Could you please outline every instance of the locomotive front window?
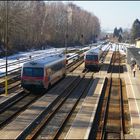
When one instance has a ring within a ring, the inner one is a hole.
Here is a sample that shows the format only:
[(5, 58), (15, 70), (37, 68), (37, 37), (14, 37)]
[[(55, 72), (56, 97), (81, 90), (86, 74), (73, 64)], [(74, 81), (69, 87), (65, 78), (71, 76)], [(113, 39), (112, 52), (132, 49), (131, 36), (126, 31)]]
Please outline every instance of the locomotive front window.
[(23, 68), (23, 75), (25, 76), (38, 77), (43, 77), (44, 73), (43, 68), (29, 68), (25, 67), (27, 68)]
[(98, 61), (98, 56), (96, 55), (87, 55), (86, 58), (86, 60), (93, 60)]

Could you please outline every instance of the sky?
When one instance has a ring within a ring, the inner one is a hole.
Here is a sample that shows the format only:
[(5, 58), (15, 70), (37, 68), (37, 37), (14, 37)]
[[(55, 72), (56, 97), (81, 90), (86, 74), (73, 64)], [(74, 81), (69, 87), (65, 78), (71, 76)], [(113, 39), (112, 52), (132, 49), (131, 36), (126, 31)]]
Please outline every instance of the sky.
[(140, 21), (140, 1), (68, 1), (73, 3), (79, 6), (83, 9), (88, 11), (92, 13), (98, 17), (101, 24), (101, 29), (104, 30), (110, 31), (111, 30), (113, 31), (116, 26), (117, 28), (122, 27), (123, 29), (127, 28), (131, 28), (134, 21), (134, 20), (138, 18)]

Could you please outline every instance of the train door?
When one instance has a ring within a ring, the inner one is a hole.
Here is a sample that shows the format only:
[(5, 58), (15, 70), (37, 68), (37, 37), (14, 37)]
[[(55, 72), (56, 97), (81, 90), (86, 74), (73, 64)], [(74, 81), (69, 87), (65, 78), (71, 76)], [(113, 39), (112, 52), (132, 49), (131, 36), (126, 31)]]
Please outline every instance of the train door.
[(48, 72), (49, 82), (51, 85), (55, 83), (57, 80), (57, 69), (56, 64), (52, 64), (54, 65), (51, 65), (47, 71)]
[(56, 78), (58, 79), (62, 78), (63, 74), (63, 61), (58, 62), (55, 66), (56, 72)]
[(44, 87), (47, 89), (49, 87), (50, 83), (50, 74), (51, 76), (50, 72), (51, 74), (51, 70), (48, 66), (47, 68), (44, 68), (45, 73), (44, 76)]
[(64, 63), (66, 62), (63, 61), (62, 61), (55, 63), (53, 66), (54, 73), (53, 78), (54, 83), (55, 82), (62, 78), (64, 76), (65, 70), (65, 64)]

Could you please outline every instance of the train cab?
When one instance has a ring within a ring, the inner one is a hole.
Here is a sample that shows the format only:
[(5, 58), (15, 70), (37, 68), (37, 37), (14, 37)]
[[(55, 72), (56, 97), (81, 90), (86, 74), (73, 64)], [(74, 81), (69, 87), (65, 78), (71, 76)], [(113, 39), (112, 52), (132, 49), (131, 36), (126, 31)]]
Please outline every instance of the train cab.
[(101, 52), (99, 48), (95, 48), (97, 49), (92, 49), (87, 52), (86, 53), (84, 59), (85, 64), (85, 68), (88, 69), (93, 70), (97, 68), (98, 70), (99, 66), (99, 61), (101, 56)]
[(62, 55), (53, 55), (55, 56), (50, 56), (43, 58), (31, 61), (23, 64), (21, 74), (21, 86), (26, 89), (28, 90), (39, 89), (48, 89), (49, 87), (50, 86), (56, 82), (60, 79), (65, 76), (66, 72), (66, 57), (65, 57)]

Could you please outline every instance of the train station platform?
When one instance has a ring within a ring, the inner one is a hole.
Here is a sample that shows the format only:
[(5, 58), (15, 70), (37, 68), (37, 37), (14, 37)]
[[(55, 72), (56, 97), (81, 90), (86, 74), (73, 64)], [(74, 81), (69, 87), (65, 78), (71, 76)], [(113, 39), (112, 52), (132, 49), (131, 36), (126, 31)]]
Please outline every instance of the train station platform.
[[(76, 116), (75, 120), (74, 121), (65, 138), (66, 139), (88, 139), (93, 120), (94, 119), (98, 104), (101, 93), (105, 79), (109, 74), (107, 74), (107, 70), (110, 63), (110, 60), (112, 56), (113, 52), (109, 52), (104, 62), (104, 67), (102, 67), (102, 71), (97, 74), (96, 72), (95, 80), (82, 104), (81, 108)], [(131, 121), (131, 125), (130, 134), (125, 135), (125, 139), (140, 139), (140, 70), (137, 69), (135, 79), (129, 65), (125, 64), (127, 65), (124, 65), (124, 73), (120, 74), (120, 77), (125, 79), (127, 95), (128, 99), (130, 113)], [(7, 125), (4, 129), (0, 131), (1, 138), (6, 139), (14, 139), (19, 138), (22, 133), (23, 130), (29, 131), (27, 130), (30, 128), (34, 118), (38, 119), (38, 115), (44, 112), (49, 105), (54, 99), (55, 96), (55, 100), (56, 99), (58, 95), (53, 94), (53, 99), (52, 96), (51, 98), (52, 94), (50, 91), (47, 95), (36, 102), (31, 106), (16, 119), (11, 124)], [(13, 97), (14, 99), (14, 95), (9, 95), (11, 96), (0, 98), (0, 106), (1, 108), (1, 103), (5, 101), (3, 100), (8, 100), (8, 98)], [(76, 75), (80, 72), (75, 70), (71, 75), (74, 76), (78, 76)], [(81, 69), (83, 69), (83, 64), (81, 64)], [(12, 138), (10, 134), (14, 134), (12, 136)], [(27, 116), (29, 116), (28, 120)], [(6, 134), (9, 133), (9, 135)]]
[(109, 51), (106, 57), (100, 70), (101, 71), (94, 74), (95, 79), (92, 86), (91, 87), (84, 101), (83, 102), (79, 111), (66, 136), (65, 135), (65, 139), (88, 139), (90, 134), (90, 132), (92, 128), (92, 124), (95, 118), (95, 116), (99, 102), (99, 101), (102, 91), (105, 80), (105, 78), (108, 74), (107, 71), (110, 64), (110, 61), (112, 57), (113, 52)]
[(23, 94), (23, 89), (17, 89), (19, 90), (15, 90), (15, 91), (11, 93), (6, 96), (5, 94), (1, 94), (0, 97), (0, 110), (7, 106), (10, 102), (16, 101), (17, 99), (21, 98), (26, 94)]
[(82, 104), (81, 108), (76, 116), (76, 117), (65, 138), (66, 139), (88, 139), (90, 132), (90, 131), (92, 127), (92, 123), (95, 117), (96, 112), (99, 100), (101, 94), (105, 79), (103, 78), (96, 78), (93, 83), (85, 99)]
[(123, 75), (120, 76), (125, 78), (125, 79), (127, 95), (128, 99), (130, 114), (131, 119), (131, 123), (130, 134), (127, 134), (125, 137), (125, 139), (140, 139), (140, 70), (137, 69), (136, 73), (136, 77), (134, 77), (132, 72), (130, 66), (126, 64), (126, 68), (124, 65), (124, 70), (125, 70)]

